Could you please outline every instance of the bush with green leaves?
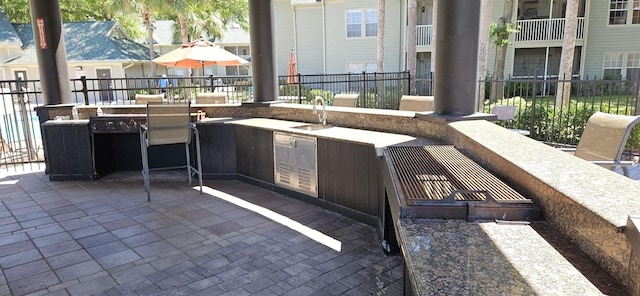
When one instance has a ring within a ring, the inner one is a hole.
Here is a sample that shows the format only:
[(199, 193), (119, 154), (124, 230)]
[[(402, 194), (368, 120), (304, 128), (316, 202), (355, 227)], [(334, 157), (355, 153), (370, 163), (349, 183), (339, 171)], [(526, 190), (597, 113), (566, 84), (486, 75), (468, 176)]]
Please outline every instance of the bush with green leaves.
[(310, 102), (315, 99), (316, 96), (321, 96), (325, 101), (327, 103), (331, 102), (333, 99), (334, 94), (333, 92), (329, 90), (317, 89), (311, 89), (306, 97), (306, 101)]

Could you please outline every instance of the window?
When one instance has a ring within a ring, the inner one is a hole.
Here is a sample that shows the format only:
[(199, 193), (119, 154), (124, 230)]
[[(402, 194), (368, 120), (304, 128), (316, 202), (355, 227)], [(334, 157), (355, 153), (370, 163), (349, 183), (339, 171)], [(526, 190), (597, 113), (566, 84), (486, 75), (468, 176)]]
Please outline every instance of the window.
[(226, 66), (226, 75), (231, 76), (244, 76), (249, 75), (248, 68), (249, 67), (243, 66)]
[(627, 79), (636, 80), (640, 79), (640, 53), (630, 53), (627, 60), (626, 77)]
[(635, 52), (633, 53), (605, 53), (603, 67), (604, 71), (604, 75), (608, 78), (613, 78), (620, 79), (618, 78), (631, 79), (637, 79), (640, 74), (640, 52)]
[(366, 10), (366, 15), (365, 22), (366, 32), (365, 36), (368, 37), (377, 36), (377, 10)]
[(369, 73), (375, 73), (377, 69), (377, 63), (373, 62), (367, 62), (365, 63), (347, 63), (347, 72), (350, 73), (362, 73), (363, 71)]
[(369, 9), (365, 10), (348, 10), (346, 16), (346, 26), (347, 38), (368, 37), (373, 37), (377, 36), (377, 10), (373, 9)]
[(640, 24), (640, 0), (610, 0), (609, 17), (609, 24), (612, 25), (639, 24)]

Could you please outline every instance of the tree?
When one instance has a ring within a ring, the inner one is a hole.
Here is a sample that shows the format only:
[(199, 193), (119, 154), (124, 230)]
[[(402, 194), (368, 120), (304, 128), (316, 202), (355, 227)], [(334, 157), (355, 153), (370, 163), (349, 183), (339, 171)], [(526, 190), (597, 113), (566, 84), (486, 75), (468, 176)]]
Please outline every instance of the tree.
[[(384, 52), (385, 20), (385, 11), (386, 5), (385, 0), (378, 0), (377, 31), (377, 68), (376, 73), (384, 73)], [(378, 78), (378, 94), (379, 108), (383, 108), (382, 104), (384, 101), (384, 80)]]
[[(478, 59), (478, 68), (477, 81), (482, 81), (486, 79), (487, 68), (489, 37), (489, 29), (491, 20), (492, 0), (482, 0), (481, 5), (480, 25), (479, 34)], [(478, 90), (477, 102), (478, 108), (481, 112), (484, 105), (485, 87), (485, 83), (479, 83), (477, 88)]]
[(499, 20), (499, 24), (491, 23), (490, 32), (491, 37), (495, 39), (496, 53), (493, 76), (494, 82), (492, 86), (490, 98), (492, 100), (502, 99), (503, 95), (503, 87), (504, 71), (506, 60), (507, 47), (510, 43), (509, 38), (510, 34), (518, 32), (517, 25), (512, 22), (513, 8), (513, 0), (505, 0), (503, 15)]
[(407, 54), (406, 61), (407, 59), (406, 66), (410, 76), (410, 83), (411, 89), (409, 89), (409, 94), (413, 95), (416, 94), (415, 76), (416, 74), (416, 61), (417, 57), (416, 48), (417, 44), (416, 40), (417, 16), (417, 0), (408, 0), (408, 7), (407, 16), (408, 20), (407, 27), (407, 40), (406, 47), (407, 45), (406, 54)]
[(137, 14), (141, 17), (143, 26), (147, 33), (147, 40), (149, 48), (149, 52), (151, 72), (152, 77), (156, 77), (156, 68), (155, 63), (151, 62), (155, 57), (154, 42), (153, 38), (154, 26), (153, 21), (155, 12), (161, 11), (165, 2), (161, 0), (107, 0), (105, 3), (105, 7), (111, 16), (122, 14)]
[(566, 6), (565, 21), (562, 52), (561, 55), (560, 67), (558, 75), (559, 82), (557, 85), (555, 105), (557, 109), (563, 106), (568, 106), (570, 97), (571, 84), (575, 46), (577, 27), (577, 17), (579, 2), (579, 0), (568, 0)]
[[(96, 20), (104, 20), (103, 10), (101, 8), (102, 1), (92, 0), (81, 1), (75, 0), (62, 0), (60, 2), (61, 16), (63, 21), (73, 21)], [(29, 0), (0, 0), (0, 5), (4, 10), (12, 23), (28, 23), (31, 21), (30, 16), (30, 9)]]
[(181, 42), (185, 44), (204, 34), (210, 37), (221, 38), (227, 26), (232, 22), (240, 25), (243, 29), (248, 30), (248, 2), (243, 0), (207, 1), (179, 0), (169, 0), (167, 17), (174, 20), (177, 24), (176, 29), (179, 33)]

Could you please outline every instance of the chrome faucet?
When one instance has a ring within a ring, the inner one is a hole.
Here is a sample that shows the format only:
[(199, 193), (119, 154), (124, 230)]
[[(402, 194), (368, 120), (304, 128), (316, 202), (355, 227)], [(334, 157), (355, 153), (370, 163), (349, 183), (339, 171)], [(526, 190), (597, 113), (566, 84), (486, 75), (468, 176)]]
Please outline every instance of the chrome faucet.
[(322, 105), (322, 115), (318, 114), (319, 122), (323, 124), (321, 125), (326, 125), (327, 117), (326, 108), (326, 104), (324, 98), (320, 96), (316, 96), (314, 102), (312, 114), (316, 114), (318, 113), (316, 107), (316, 106), (318, 103), (319, 100)]

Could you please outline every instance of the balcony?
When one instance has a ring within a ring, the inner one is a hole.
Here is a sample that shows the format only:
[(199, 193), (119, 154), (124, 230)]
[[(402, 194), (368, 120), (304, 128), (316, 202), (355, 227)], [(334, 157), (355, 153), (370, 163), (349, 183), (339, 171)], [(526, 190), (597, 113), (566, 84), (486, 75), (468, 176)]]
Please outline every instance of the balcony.
[[(540, 19), (518, 20), (517, 23), (520, 27), (520, 32), (515, 35), (515, 42), (525, 42), (548, 41), (562, 41), (564, 36), (563, 31), (564, 31), (565, 19), (563, 18), (553, 18), (549, 19)], [(584, 36), (584, 17), (578, 17), (576, 40), (582, 40)]]
[[(565, 21), (565, 18), (552, 18), (550, 19), (541, 19), (519, 20), (516, 22), (520, 27), (520, 32), (515, 35), (515, 42), (529, 42), (552, 41), (562, 41)], [(425, 46), (432, 46), (433, 25), (418, 25), (416, 28), (416, 44), (418, 47)], [(584, 37), (584, 17), (579, 17), (578, 21), (576, 39), (581, 41)]]
[(417, 46), (431, 46), (432, 44), (432, 39), (433, 35), (432, 31), (433, 27), (432, 25), (418, 25), (416, 28), (416, 40)]

